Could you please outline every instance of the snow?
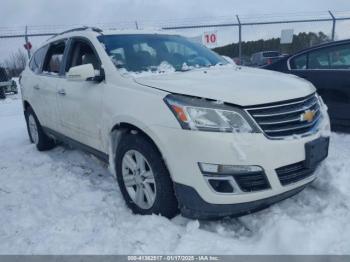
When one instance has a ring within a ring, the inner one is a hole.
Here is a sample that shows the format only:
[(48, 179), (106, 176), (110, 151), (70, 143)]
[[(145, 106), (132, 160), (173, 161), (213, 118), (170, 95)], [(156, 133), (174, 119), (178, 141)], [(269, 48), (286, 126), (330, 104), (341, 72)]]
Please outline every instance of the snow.
[(163, 61), (156, 67), (155, 67), (152, 69), (139, 72), (128, 71), (124, 68), (121, 68), (117, 70), (124, 76), (127, 77), (131, 77), (135, 78), (151, 76), (158, 75), (175, 73), (176, 72), (174, 67), (172, 65), (165, 61)]
[(29, 143), (19, 96), (10, 94), (5, 101), (0, 101), (0, 254), (236, 254), (350, 254), (350, 161), (350, 135), (332, 133), (329, 159), (317, 171), (318, 179), (301, 193), (291, 198), (260, 212), (242, 217), (209, 222), (191, 220), (178, 216), (171, 220), (158, 216), (141, 216), (132, 214), (125, 204), (114, 178), (103, 164), (94, 158), (79, 151), (60, 146), (48, 152), (38, 152), (33, 145)]
[[(142, 71), (138, 72), (129, 71), (124, 68), (119, 68), (118, 70), (122, 76), (126, 77), (139, 78), (158, 75), (166, 75), (175, 73), (179, 73), (179, 71), (176, 71), (174, 67), (169, 63), (167, 61), (163, 61), (157, 66), (149, 70)], [(208, 70), (216, 69), (229, 68), (233, 69), (232, 68), (236, 69), (238, 67), (234, 64), (228, 63), (227, 64), (223, 64), (219, 63), (215, 65), (207, 67), (199, 66), (188, 66), (185, 62), (182, 66), (181, 70), (184, 71), (196, 71), (203, 72), (207, 73)], [(118, 61), (114, 61), (114, 64), (118, 64)], [(110, 59), (114, 60), (113, 58)]]

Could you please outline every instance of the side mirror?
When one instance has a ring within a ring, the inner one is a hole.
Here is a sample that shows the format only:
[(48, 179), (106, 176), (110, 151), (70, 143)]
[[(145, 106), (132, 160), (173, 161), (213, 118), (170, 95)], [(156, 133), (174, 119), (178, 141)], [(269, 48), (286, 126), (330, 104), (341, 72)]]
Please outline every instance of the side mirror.
[(67, 74), (67, 79), (73, 81), (99, 81), (101, 78), (101, 72), (96, 72), (100, 70), (95, 70), (92, 64), (82, 64), (84, 65), (75, 66), (70, 68)]

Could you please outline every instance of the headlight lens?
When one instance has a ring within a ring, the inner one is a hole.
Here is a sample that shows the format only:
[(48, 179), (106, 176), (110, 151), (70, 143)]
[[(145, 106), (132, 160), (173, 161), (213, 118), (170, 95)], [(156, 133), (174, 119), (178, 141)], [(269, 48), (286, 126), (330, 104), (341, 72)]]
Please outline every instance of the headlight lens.
[(175, 95), (170, 95), (165, 98), (165, 102), (166, 102), (179, 121), (182, 127), (186, 129), (207, 131), (226, 132), (249, 133), (255, 132), (253, 128), (243, 116), (244, 112), (240, 110), (229, 107), (225, 105), (207, 101), (202, 99), (182, 97)]
[(327, 107), (322, 98), (319, 94), (316, 93), (316, 97), (318, 98), (319, 103), (321, 107), (322, 108), (327, 110)]

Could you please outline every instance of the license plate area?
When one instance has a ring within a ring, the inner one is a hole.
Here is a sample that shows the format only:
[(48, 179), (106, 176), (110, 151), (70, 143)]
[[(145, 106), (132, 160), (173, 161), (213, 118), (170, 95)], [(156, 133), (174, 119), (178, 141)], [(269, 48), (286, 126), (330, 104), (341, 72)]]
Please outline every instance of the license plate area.
[(305, 144), (305, 167), (308, 168), (316, 168), (317, 165), (328, 156), (329, 140), (330, 139), (325, 137), (321, 137), (317, 139), (309, 142)]

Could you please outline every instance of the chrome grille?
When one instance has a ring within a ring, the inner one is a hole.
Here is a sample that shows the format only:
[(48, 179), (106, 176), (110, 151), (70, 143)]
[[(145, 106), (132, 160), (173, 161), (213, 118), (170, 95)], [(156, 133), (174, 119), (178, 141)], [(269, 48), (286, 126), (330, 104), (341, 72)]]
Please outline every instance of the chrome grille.
[[(275, 138), (308, 133), (315, 128), (321, 116), (320, 106), (317, 98), (315, 94), (299, 99), (258, 107), (246, 108), (247, 111), (254, 119), (267, 136)], [(308, 111), (312, 111), (314, 114), (312, 121), (309, 121), (302, 119), (302, 115)]]

